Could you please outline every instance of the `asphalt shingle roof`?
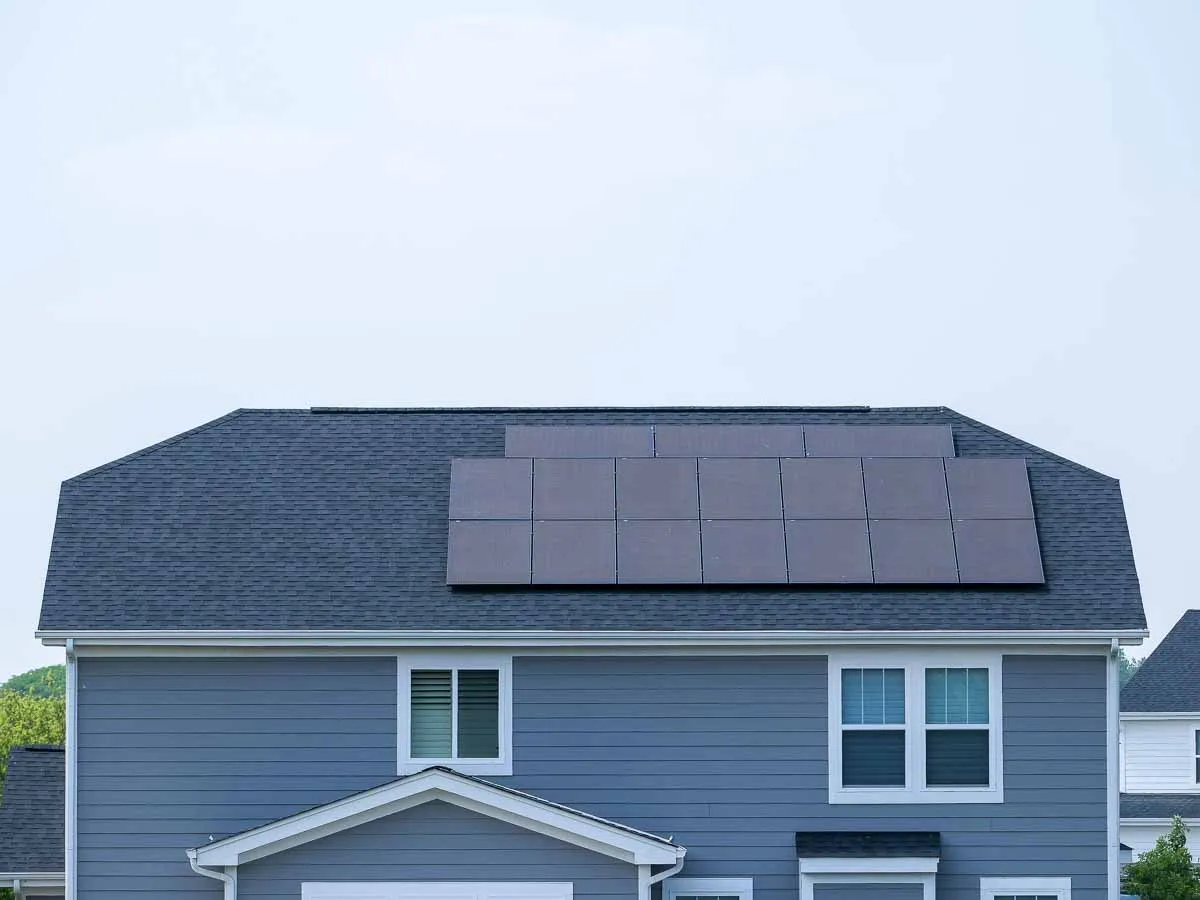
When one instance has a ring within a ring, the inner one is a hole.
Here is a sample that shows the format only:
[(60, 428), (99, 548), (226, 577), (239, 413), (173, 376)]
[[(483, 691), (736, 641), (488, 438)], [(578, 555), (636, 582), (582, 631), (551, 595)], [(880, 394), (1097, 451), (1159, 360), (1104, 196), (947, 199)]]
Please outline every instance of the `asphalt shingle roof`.
[(1142, 663), (1134, 675), (1121, 691), (1120, 704), (1122, 712), (1200, 712), (1200, 610), (1190, 610), (1184, 614), (1154, 651)]
[(65, 869), (64, 835), (65, 781), (65, 754), (62, 747), (29, 746), (13, 748), (10, 755), (0, 812), (0, 873), (62, 873)]
[(1176, 815), (1189, 819), (1200, 818), (1200, 795), (1194, 794), (1120, 794), (1120, 818), (1135, 818), (1168, 819)]
[(940, 858), (940, 832), (892, 831), (822, 831), (818, 832), (797, 832), (796, 837), (796, 847), (799, 858), (868, 858), (889, 857)]
[[(41, 630), (130, 629), (402, 629), (732, 630), (1143, 629), (1145, 622), (1118, 482), (943, 408), (843, 409), (657, 409), (543, 410), (243, 410), (63, 483), (41, 615)], [(1027, 458), (1046, 576), (1045, 585), (991, 587), (817, 586), (598, 588), (448, 588), (445, 579), (450, 458), (460, 456), (503, 456), (505, 424), (950, 424), (959, 455)]]

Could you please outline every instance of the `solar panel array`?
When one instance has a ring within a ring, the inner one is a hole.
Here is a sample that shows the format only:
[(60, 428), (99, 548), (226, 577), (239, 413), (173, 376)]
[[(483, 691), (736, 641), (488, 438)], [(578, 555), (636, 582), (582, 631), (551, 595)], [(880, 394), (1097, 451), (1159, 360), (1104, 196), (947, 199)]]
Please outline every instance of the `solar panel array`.
[(505, 458), (456, 458), (452, 463), (447, 581), (452, 585), (709, 584), (1028, 584), (1044, 582), (1027, 471), (1023, 458), (956, 459), (948, 426), (686, 426), (508, 427)]

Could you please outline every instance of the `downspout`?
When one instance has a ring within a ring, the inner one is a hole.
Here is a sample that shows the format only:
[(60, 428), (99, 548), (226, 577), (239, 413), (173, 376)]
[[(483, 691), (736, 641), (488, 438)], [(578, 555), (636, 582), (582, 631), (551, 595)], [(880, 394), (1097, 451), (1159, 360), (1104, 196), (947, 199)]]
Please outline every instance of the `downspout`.
[(64, 838), (65, 860), (65, 900), (75, 900), (77, 893), (77, 811), (78, 687), (77, 664), (74, 638), (68, 638), (65, 643), (66, 673), (66, 704), (65, 727), (66, 748), (65, 771), (65, 827)]
[(237, 886), (237, 872), (234, 866), (232, 872), (222, 872), (200, 866), (197, 860), (197, 850), (188, 850), (187, 853), (191, 869), (197, 874), (217, 880), (222, 881), (224, 885), (224, 900), (237, 900), (238, 893)]
[(652, 886), (679, 873), (684, 866), (687, 852), (685, 848), (679, 848), (676, 863), (671, 867), (656, 874), (650, 875), (650, 866), (639, 866), (639, 900), (651, 900)]
[(1114, 637), (1111, 642), (1110, 652), (1107, 661), (1107, 729), (1107, 838), (1108, 900), (1118, 900), (1120, 893), (1121, 867), (1120, 862), (1120, 797), (1119, 742), (1120, 650), (1119, 640)]

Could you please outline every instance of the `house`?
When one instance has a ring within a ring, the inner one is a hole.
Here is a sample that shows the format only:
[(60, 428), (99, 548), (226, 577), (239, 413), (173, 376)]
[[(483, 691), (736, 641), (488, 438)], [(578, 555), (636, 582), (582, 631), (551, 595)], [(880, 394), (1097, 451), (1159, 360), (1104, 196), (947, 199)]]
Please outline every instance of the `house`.
[(1200, 610), (1188, 610), (1156, 649), (1144, 661), (1122, 691), (1120, 717), (1122, 761), (1121, 840), (1131, 847), (1135, 856), (1152, 848), (1157, 838), (1167, 831), (1174, 816), (1181, 815), (1191, 830), (1188, 843), (1193, 855), (1200, 855)]
[(1118, 482), (944, 408), (242, 410), (63, 483), (38, 635), (68, 656), (67, 898), (479, 900), (936, 900), (1116, 900), (1118, 885), (1117, 649), (1147, 634)]
[(64, 813), (64, 749), (59, 746), (32, 745), (15, 747), (10, 752), (0, 808), (0, 888), (12, 888), (16, 900), (33, 897), (61, 898), (64, 894), (65, 878), (63, 833)]

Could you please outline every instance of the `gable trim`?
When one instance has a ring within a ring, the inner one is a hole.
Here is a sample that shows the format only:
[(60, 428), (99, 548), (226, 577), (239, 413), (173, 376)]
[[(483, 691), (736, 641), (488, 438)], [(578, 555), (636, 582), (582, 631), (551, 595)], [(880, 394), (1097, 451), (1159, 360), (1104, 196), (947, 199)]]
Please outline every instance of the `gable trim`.
[(203, 867), (238, 866), (429, 802), (438, 800), (632, 864), (643, 865), (673, 864), (684, 857), (686, 850), (668, 840), (443, 768), (431, 768), (405, 778), (186, 852), (190, 860)]

